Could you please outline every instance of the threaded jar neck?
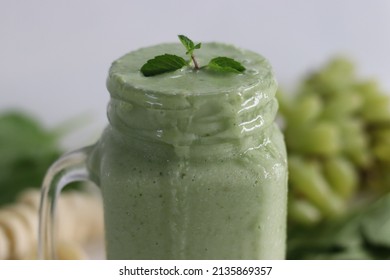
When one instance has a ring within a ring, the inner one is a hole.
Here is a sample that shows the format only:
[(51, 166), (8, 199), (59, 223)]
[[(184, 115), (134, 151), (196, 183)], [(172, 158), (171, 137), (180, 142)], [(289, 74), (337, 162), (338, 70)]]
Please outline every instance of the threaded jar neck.
[(108, 116), (111, 126), (121, 133), (147, 141), (160, 142), (175, 146), (209, 145), (223, 143), (234, 143), (244, 138), (258, 134), (271, 125), (274, 120), (278, 106), (275, 97), (277, 86), (269, 63), (260, 55), (228, 45), (216, 43), (205, 43), (199, 51), (198, 61), (204, 64), (212, 57), (223, 55), (234, 58), (245, 66), (246, 70), (243, 74), (229, 73), (214, 73), (209, 70), (195, 70), (187, 67), (176, 71), (152, 77), (143, 77), (139, 70), (145, 61), (159, 54), (168, 52), (180, 55), (183, 51), (179, 44), (164, 44), (138, 50), (122, 57), (113, 63), (107, 81), (107, 87), (111, 96), (108, 108)]

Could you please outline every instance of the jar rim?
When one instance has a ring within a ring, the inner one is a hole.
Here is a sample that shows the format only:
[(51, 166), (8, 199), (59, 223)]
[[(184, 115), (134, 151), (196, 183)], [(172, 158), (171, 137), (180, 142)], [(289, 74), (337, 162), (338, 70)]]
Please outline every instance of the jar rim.
[(202, 44), (202, 48), (197, 51), (197, 59), (206, 63), (209, 59), (218, 55), (228, 56), (238, 61), (244, 65), (246, 69), (243, 73), (238, 74), (234, 73), (218, 73), (207, 69), (195, 70), (190, 67), (185, 67), (179, 70), (150, 77), (145, 77), (139, 70), (145, 62), (152, 57), (162, 53), (172, 53), (179, 56), (184, 56), (183, 46), (176, 43), (171, 43), (161, 44), (139, 49), (128, 53), (113, 62), (110, 68), (107, 80), (107, 87), (112, 97), (119, 98), (125, 100), (131, 99), (135, 95), (139, 98), (148, 94), (154, 96), (184, 95), (189, 96), (222, 94), (226, 94), (243, 91), (252, 87), (256, 87), (266, 90), (271, 82), (276, 84), (271, 67), (268, 61), (261, 55), (251, 51), (238, 48), (232, 45), (212, 42)]

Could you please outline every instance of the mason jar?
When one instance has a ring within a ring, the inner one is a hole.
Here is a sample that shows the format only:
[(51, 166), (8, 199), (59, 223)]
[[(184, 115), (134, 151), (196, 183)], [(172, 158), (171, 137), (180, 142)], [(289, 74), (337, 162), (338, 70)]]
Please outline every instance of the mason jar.
[(106, 251), (108, 259), (281, 259), (285, 257), (286, 239), (287, 169), (286, 153), (283, 137), (274, 121), (278, 106), (275, 96), (277, 85), (269, 63), (261, 55), (229, 45), (218, 43), (205, 43), (197, 53), (199, 64), (204, 65), (214, 56), (228, 56), (242, 63), (246, 69), (243, 73), (219, 73), (206, 68), (195, 70), (189, 66), (176, 71), (149, 77), (143, 76), (140, 70), (143, 63), (157, 55), (165, 53), (184, 55), (183, 47), (178, 44), (162, 44), (133, 51), (113, 62), (108, 75), (107, 86), (111, 98), (107, 107), (109, 124), (96, 144), (63, 156), (50, 169), (44, 182), (41, 218), (42, 251), (47, 251), (51, 242), (49, 218), (58, 193), (69, 182), (77, 180), (92, 180), (101, 190), (104, 208)]

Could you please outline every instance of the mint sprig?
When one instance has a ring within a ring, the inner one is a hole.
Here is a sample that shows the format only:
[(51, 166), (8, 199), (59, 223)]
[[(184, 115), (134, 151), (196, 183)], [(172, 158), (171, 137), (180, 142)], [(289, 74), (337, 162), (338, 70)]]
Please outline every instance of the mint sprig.
[[(177, 35), (180, 41), (186, 49), (186, 55), (189, 55), (194, 65), (194, 69), (198, 70), (206, 68), (218, 72), (224, 72), (241, 73), (246, 70), (244, 66), (239, 62), (231, 58), (225, 57), (218, 57), (211, 59), (209, 63), (205, 67), (200, 67), (194, 55), (194, 51), (201, 48), (201, 43), (196, 44), (190, 39), (184, 35)], [(171, 54), (163, 54), (155, 57), (149, 60), (142, 66), (140, 70), (143, 75), (147, 77), (165, 73), (177, 70), (189, 65), (190, 63), (183, 58), (179, 56)]]
[(195, 45), (194, 42), (184, 35), (178, 35), (179, 38), (182, 44), (183, 44), (187, 51), (186, 54), (189, 55), (194, 64), (194, 68), (197, 70), (200, 69), (199, 65), (197, 62), (193, 53), (195, 49), (200, 49), (201, 47), (201, 43), (199, 43)]

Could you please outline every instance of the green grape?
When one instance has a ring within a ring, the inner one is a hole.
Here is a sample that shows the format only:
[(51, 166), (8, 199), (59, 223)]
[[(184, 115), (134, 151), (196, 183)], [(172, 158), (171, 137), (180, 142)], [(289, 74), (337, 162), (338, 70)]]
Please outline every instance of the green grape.
[(323, 106), (322, 101), (318, 95), (313, 94), (311, 95), (304, 95), (299, 98), (296, 101), (295, 110), (294, 112), (295, 114), (289, 118), (289, 122), (293, 122), (297, 124), (304, 124), (309, 123), (315, 120), (320, 114)]
[(363, 101), (361, 96), (355, 92), (351, 91), (346, 91), (345, 93), (338, 95), (331, 99), (325, 104), (323, 112), (320, 116), (325, 119), (336, 120), (347, 117), (355, 113), (362, 107)]
[[(390, 143), (388, 143), (382, 142), (384, 143), (379, 143), (374, 146), (373, 149), (373, 153), (376, 157), (378, 159), (381, 161), (385, 162), (390, 163)], [(389, 171), (390, 173), (390, 170)]]
[(324, 68), (317, 72), (312, 74), (305, 82), (308, 85), (325, 96), (332, 96), (343, 93), (345, 89), (348, 89), (353, 83), (355, 79), (355, 68), (353, 64), (348, 60), (343, 58), (335, 58), (328, 63)]
[(290, 197), (289, 199), (288, 206), (288, 214), (290, 219), (301, 224), (309, 225), (313, 225), (318, 223), (322, 218), (322, 215), (320, 211), (313, 204), (306, 200), (294, 197)]
[(317, 207), (325, 217), (336, 217), (342, 215), (345, 211), (345, 206), (341, 198), (333, 191), (321, 172), (320, 168), (313, 162), (306, 161), (298, 156), (290, 156), (288, 161), (289, 163), (289, 171), (290, 181), (293, 191), (296, 191), (301, 194)]
[(382, 162), (385, 162), (390, 163), (390, 126), (388, 127), (372, 129), (372, 151), (376, 159), (377, 159)]
[(382, 122), (390, 122), (390, 98), (389, 96), (381, 95), (376, 96), (376, 97), (366, 101), (362, 109), (362, 115), (364, 119), (365, 120), (369, 123)]
[(357, 165), (362, 167), (370, 165), (371, 159), (368, 143), (368, 136), (365, 132), (362, 121), (358, 119), (349, 118), (338, 122), (338, 127), (340, 128), (340, 132), (342, 141), (342, 147), (343, 153)]
[(280, 112), (284, 117), (286, 122), (293, 125), (300, 125), (309, 123), (315, 120), (320, 114), (322, 110), (322, 101), (318, 95), (305, 95), (301, 96), (298, 100), (290, 101), (286, 97), (279, 93), (277, 99), (278, 97)]
[(326, 178), (328, 182), (337, 194), (339, 194), (342, 198), (347, 199), (351, 198), (356, 190), (358, 182), (358, 176), (357, 171), (351, 162), (344, 158), (339, 156), (326, 159), (323, 164), (323, 171)]
[(375, 80), (368, 80), (364, 81), (358, 81), (353, 85), (353, 89), (356, 90), (357, 93), (361, 94), (365, 101), (371, 97), (372, 96), (376, 96), (381, 95), (378, 82)]
[(315, 124), (306, 126), (298, 127), (291, 126), (287, 127), (285, 133), (287, 146), (290, 150), (301, 153), (314, 155), (329, 156), (337, 154), (341, 148), (341, 142), (340, 135), (338, 127), (330, 122), (322, 121)]
[(360, 81), (356, 83), (353, 85), (353, 89), (362, 97), (364, 104), (370, 103), (371, 102), (375, 102), (379, 97), (379, 99), (384, 96), (386, 96), (381, 90), (377, 81), (373, 80), (367, 80), (365, 81)]

